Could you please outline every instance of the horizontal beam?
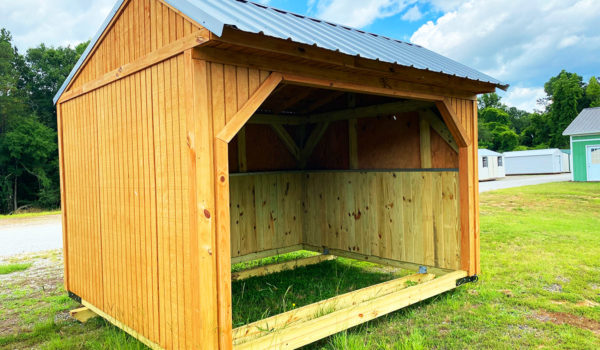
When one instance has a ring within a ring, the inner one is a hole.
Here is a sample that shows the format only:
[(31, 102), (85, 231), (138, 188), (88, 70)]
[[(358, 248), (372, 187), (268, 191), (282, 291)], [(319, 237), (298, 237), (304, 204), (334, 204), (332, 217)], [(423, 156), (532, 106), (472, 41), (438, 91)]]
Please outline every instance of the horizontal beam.
[(325, 248), (331, 254), (337, 256), (374, 263), (408, 270), (418, 272), (421, 266), (426, 266), (428, 272), (438, 275), (442, 275), (450, 272), (454, 270), (440, 268), (433, 266), (424, 265), (415, 263), (396, 260), (352, 252), (340, 249), (319, 247), (306, 244), (302, 246), (306, 250), (317, 252), (323, 252)]
[[(234, 264), (250, 261), (257, 260), (265, 258), (298, 251), (303, 250), (303, 244), (297, 244), (291, 246), (279, 248), (271, 249), (240, 256), (234, 257), (231, 258), (231, 263)], [(253, 173), (243, 173), (243, 175), (248, 175)], [(231, 175), (237, 175), (236, 173)]]
[[(281, 55), (282, 54), (298, 59), (298, 58), (330, 64), (346, 69), (350, 68), (368, 74), (375, 74), (388, 77), (399, 77), (408, 81), (419, 83), (424, 83), (469, 91), (475, 93), (494, 92), (496, 86), (493, 84), (449, 75), (400, 65), (393, 63), (384, 62), (340, 53), (310, 45), (298, 43), (293, 41), (274, 38), (268, 38), (264, 36), (228, 28), (224, 30), (223, 34), (220, 38), (212, 34), (211, 38), (217, 41)], [(505, 89), (507, 87), (499, 87)]]
[(232, 272), (231, 277), (232, 281), (236, 281), (253, 277), (263, 276), (284, 271), (293, 270), (299, 267), (307, 266), (316, 264), (330, 260), (335, 259), (335, 257), (331, 255), (317, 255), (304, 258), (287, 261), (279, 263), (265, 265), (236, 272)]
[(407, 288), (413, 283), (423, 283), (434, 279), (436, 275), (430, 274), (414, 274), (411, 275), (380, 283), (311, 304), (280, 314), (239, 327), (233, 330), (234, 343), (243, 343), (260, 336), (289, 326), (292, 324), (309, 320), (319, 314), (326, 312), (332, 312), (354, 306), (360, 303), (374, 298), (383, 296)]
[(386, 115), (397, 114), (411, 112), (432, 107), (432, 103), (428, 102), (409, 100), (362, 107), (348, 108), (330, 112), (298, 116), (271, 114), (256, 114), (251, 117), (248, 123), (259, 124), (275, 124), (296, 125), (311, 124), (325, 122), (330, 122), (363, 118), (368, 118)]
[(92, 311), (117, 327), (124, 331), (138, 340), (153, 350), (161, 350), (164, 349), (157, 344), (150, 340), (140, 333), (106, 313), (100, 309), (85, 300), (82, 300), (81, 303)]
[(105, 74), (98, 79), (84, 84), (78, 88), (70, 90), (62, 94), (57, 103), (64, 102), (90, 92), (142, 70), (148, 67), (168, 59), (181, 53), (187, 50), (201, 45), (209, 41), (205, 30), (197, 31), (169, 44), (134, 61), (121, 66)]
[[(445, 96), (471, 100), (476, 100), (477, 97), (475, 93), (423, 84), (407, 82), (395, 79), (384, 78), (371, 74), (350, 74), (346, 71), (340, 71), (333, 69), (323, 68), (302, 64), (293, 64), (283, 59), (264, 56), (259, 56), (211, 47), (204, 46), (194, 49), (194, 58), (217, 63), (232, 64), (239, 66), (281, 72), (289, 75), (289, 81), (298, 85), (316, 86), (331, 90), (361, 92), (409, 99), (416, 96), (420, 99), (432, 101), (440, 100)], [(318, 82), (312, 81), (303, 81), (297, 82), (296, 76), (308, 77), (310, 79), (318, 79)]]
[(314, 318), (304, 322), (299, 322), (244, 343), (234, 345), (235, 350), (271, 348), (276, 349), (295, 349), (331, 335), (369, 321), (392, 312), (455, 288), (457, 280), (468, 275), (465, 271), (454, 271), (438, 278), (388, 294), (364, 301), (359, 302), (355, 305)]

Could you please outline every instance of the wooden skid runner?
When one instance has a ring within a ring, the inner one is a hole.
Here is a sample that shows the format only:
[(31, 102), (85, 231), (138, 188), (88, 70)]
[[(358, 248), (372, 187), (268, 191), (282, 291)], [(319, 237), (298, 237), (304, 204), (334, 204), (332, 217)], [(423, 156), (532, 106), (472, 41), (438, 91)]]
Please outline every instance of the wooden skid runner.
[(236, 281), (253, 277), (262, 276), (283, 271), (292, 270), (298, 267), (306, 266), (320, 263), (321, 262), (334, 259), (335, 257), (331, 255), (318, 255), (315, 256), (287, 261), (281, 263), (269, 264), (232, 273), (231, 277), (232, 281)]
[[(454, 271), (437, 278), (430, 274), (417, 274), (386, 282), (332, 298), (240, 327), (233, 330), (234, 347), (236, 350), (249, 349), (294, 349), (397, 310), (407, 306), (455, 288), (457, 280), (468, 275), (465, 271)], [(420, 284), (408, 287), (408, 281)], [(321, 317), (317, 315), (327, 313)]]

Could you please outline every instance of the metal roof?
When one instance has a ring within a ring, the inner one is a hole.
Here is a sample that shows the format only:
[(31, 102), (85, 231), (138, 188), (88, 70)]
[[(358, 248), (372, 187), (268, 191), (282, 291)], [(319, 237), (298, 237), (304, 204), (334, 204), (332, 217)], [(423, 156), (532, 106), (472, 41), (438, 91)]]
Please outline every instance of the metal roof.
[(502, 156), (502, 154), (497, 152), (492, 151), (487, 149), (478, 149), (478, 156), (482, 157), (483, 156)]
[(568, 136), (584, 135), (595, 134), (600, 134), (600, 107), (596, 107), (594, 108), (589, 108), (583, 109), (579, 115), (574, 119), (568, 127), (564, 130), (563, 135)]
[[(346, 54), (449, 75), (492, 84), (504, 89), (508, 86), (498, 80), (478, 71), (420, 46), (337, 24), (297, 14), (244, 0), (162, 0), (167, 3), (204, 27), (217, 36), (221, 36), (225, 26), (231, 26), (245, 32), (257, 33), (276, 38), (288, 40)], [(113, 10), (55, 97), (53, 102), (56, 102), (99, 38), (124, 0), (118, 0)]]
[(537, 156), (548, 155), (559, 154), (563, 153), (559, 150), (560, 149), (554, 148), (550, 149), (530, 150), (529, 150), (505, 152), (503, 155), (505, 158), (518, 157)]

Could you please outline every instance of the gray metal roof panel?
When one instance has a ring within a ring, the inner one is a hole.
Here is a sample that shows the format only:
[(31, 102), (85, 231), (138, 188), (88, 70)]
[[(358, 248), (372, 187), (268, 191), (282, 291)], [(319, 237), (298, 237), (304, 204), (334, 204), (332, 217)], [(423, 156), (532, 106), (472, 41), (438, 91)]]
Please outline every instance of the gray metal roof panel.
[(530, 150), (516, 151), (504, 152), (503, 155), (505, 158), (520, 157), (533, 156), (550, 155), (563, 153), (558, 149), (556, 148), (551, 148), (549, 149)]
[(502, 156), (502, 154), (497, 152), (486, 149), (478, 149), (478, 156)]
[[(216, 35), (221, 36), (225, 25), (233, 26), (239, 30), (310, 45), (346, 54), (449, 75), (492, 84), (502, 88), (507, 86), (501, 82), (487, 75), (420, 46), (340, 25), (243, 0), (163, 0)], [(53, 102), (56, 102), (99, 38), (124, 0), (119, 0), (113, 10), (55, 97)]]
[(568, 136), (584, 135), (595, 134), (600, 134), (600, 107), (596, 107), (594, 108), (589, 108), (583, 109), (580, 113), (563, 132), (563, 135)]

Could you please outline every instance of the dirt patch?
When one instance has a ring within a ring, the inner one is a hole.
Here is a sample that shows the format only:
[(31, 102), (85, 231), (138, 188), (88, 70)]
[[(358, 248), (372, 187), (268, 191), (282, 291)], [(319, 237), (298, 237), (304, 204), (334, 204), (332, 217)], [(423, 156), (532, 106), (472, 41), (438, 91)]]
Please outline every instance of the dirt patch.
[(576, 304), (577, 306), (584, 307), (593, 307), (600, 306), (600, 303), (598, 303), (594, 301), (588, 300), (587, 299), (582, 301), (581, 301)]
[(588, 330), (599, 336), (600, 336), (600, 322), (584, 317), (571, 314), (568, 313), (540, 311), (533, 316), (536, 319), (543, 322), (551, 322), (555, 324), (560, 325), (567, 324), (579, 328)]

